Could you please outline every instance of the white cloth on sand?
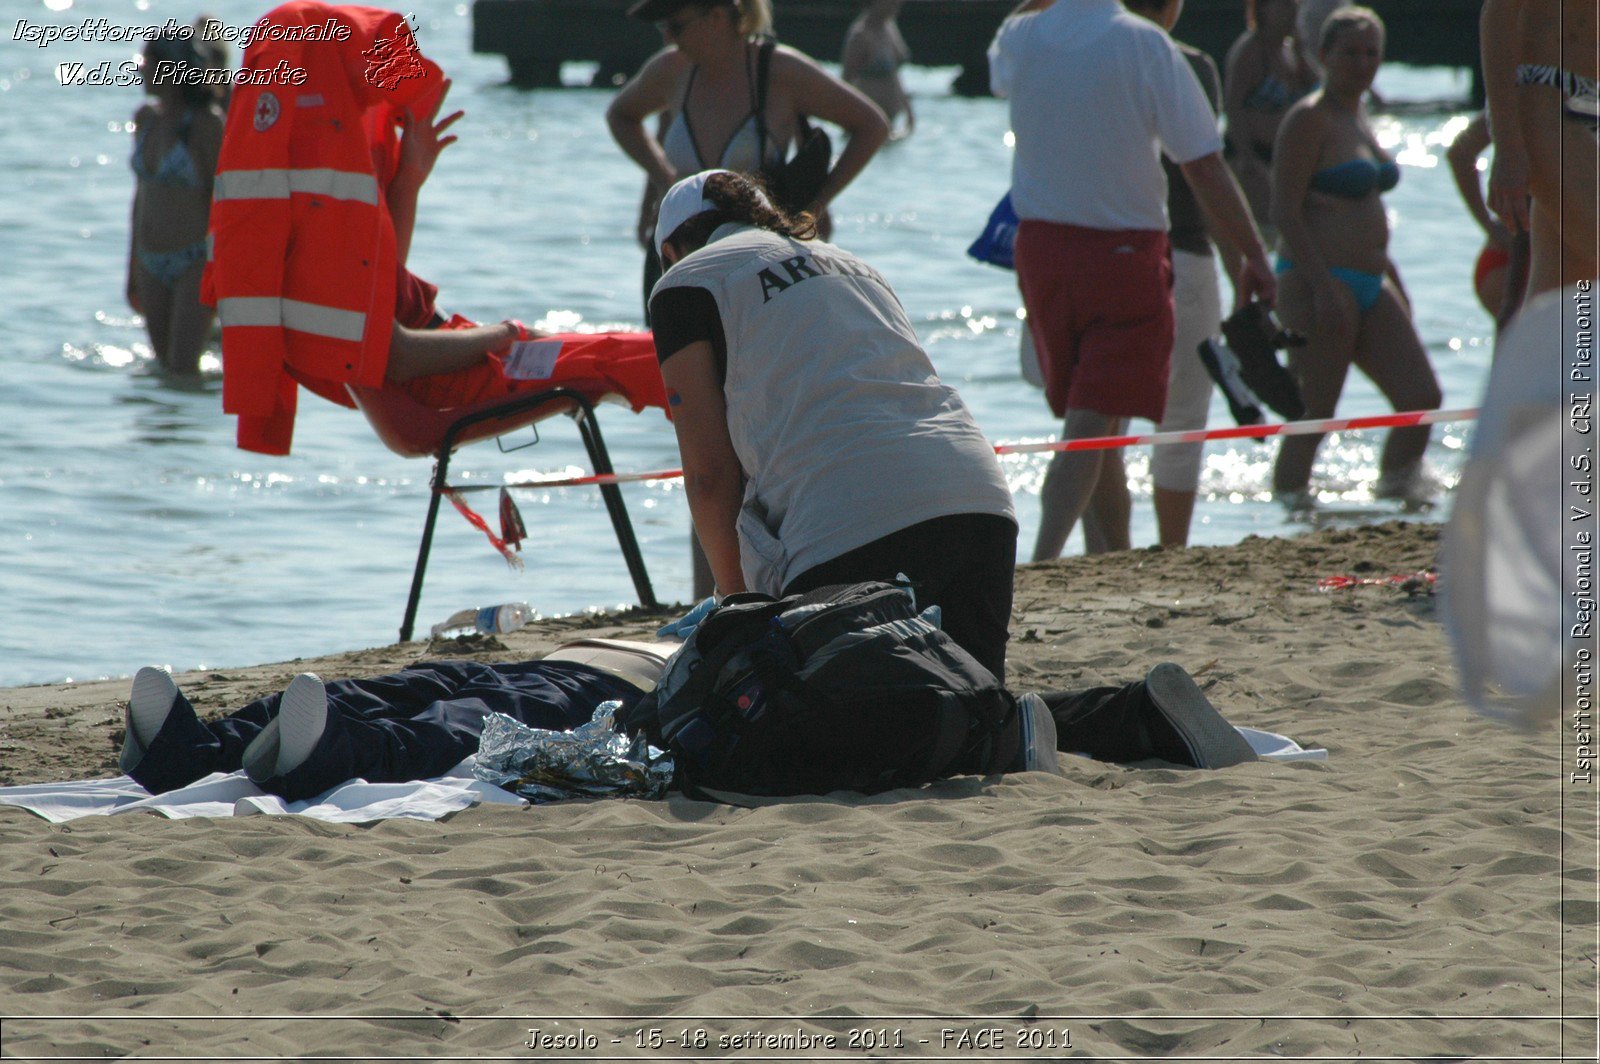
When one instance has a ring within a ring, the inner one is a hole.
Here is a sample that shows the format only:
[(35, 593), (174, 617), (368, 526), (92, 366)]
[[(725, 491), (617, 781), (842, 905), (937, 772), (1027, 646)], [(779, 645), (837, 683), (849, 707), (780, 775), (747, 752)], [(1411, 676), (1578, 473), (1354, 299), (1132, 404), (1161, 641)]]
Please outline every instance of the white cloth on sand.
[[(0, 788), (0, 804), (21, 807), (57, 823), (93, 815), (152, 812), (174, 819), (260, 815), (298, 815), (334, 823), (364, 823), (393, 818), (433, 820), (478, 803), (524, 805), (530, 803), (508, 791), (473, 777), (475, 758), (468, 758), (445, 776), (426, 781), (374, 784), (354, 779), (308, 801), (289, 802), (260, 790), (241, 772), (213, 774), (183, 788), (153, 796), (128, 777)], [(1304, 749), (1288, 737), (1241, 726), (1239, 731), (1264, 761), (1326, 760), (1326, 749)]]
[(508, 791), (473, 777), (474, 758), (468, 758), (442, 777), (424, 781), (373, 784), (362, 780), (351, 780), (311, 800), (290, 802), (261, 790), (242, 772), (214, 773), (183, 788), (153, 796), (129, 777), (0, 788), (0, 804), (25, 808), (55, 823), (92, 815), (152, 812), (174, 819), (260, 815), (298, 815), (335, 823), (363, 823), (394, 818), (433, 820), (478, 803), (526, 805), (530, 803)]
[(1282, 762), (1315, 760), (1324, 761), (1328, 759), (1328, 750), (1319, 747), (1309, 748), (1301, 747), (1297, 742), (1285, 736), (1267, 731), (1235, 725), (1235, 729), (1244, 737), (1261, 760)]

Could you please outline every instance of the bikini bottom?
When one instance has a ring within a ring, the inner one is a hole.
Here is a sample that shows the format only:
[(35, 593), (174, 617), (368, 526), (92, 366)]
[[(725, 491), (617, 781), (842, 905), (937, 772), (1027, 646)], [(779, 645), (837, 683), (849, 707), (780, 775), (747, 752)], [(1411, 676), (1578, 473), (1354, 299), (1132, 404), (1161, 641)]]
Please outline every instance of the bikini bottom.
[(1517, 67), (1515, 76), (1517, 85), (1556, 87), (1563, 93), (1563, 119), (1579, 123), (1600, 140), (1600, 84), (1593, 79), (1573, 73), (1557, 66), (1540, 64), (1522, 64)]
[[(1354, 297), (1360, 310), (1365, 313), (1376, 303), (1382, 291), (1384, 278), (1383, 274), (1376, 274), (1338, 266), (1330, 266), (1327, 271), (1337, 280), (1346, 286)], [(1291, 261), (1280, 255), (1275, 266), (1275, 272), (1280, 275), (1290, 272), (1294, 267)]]
[(151, 251), (141, 248), (135, 252), (139, 264), (166, 287), (173, 288), (179, 279), (197, 263), (204, 261), (206, 254), (206, 240), (201, 240), (178, 249), (167, 251)]

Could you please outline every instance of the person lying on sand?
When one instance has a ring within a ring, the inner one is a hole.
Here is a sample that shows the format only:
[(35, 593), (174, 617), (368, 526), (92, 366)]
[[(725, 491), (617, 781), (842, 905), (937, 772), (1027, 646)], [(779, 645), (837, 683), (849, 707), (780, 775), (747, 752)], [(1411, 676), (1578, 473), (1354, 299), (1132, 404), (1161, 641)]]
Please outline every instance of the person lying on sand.
[[(560, 648), (541, 660), (496, 664), (456, 661), (424, 662), (382, 677), (324, 682), (310, 672), (298, 675), (282, 693), (266, 696), (221, 718), (203, 722), (168, 672), (147, 666), (136, 674), (124, 714), (126, 733), (119, 763), (122, 771), (154, 794), (176, 790), (215, 772), (244, 771), (257, 786), (290, 801), (310, 799), (354, 777), (377, 783), (428, 779), (442, 774), (476, 752), (486, 717), (496, 711), (537, 729), (566, 730), (587, 722), (600, 703), (617, 699), (627, 710), (659, 679), (672, 643), (648, 644), (586, 639)], [(1148, 671), (1143, 682), (1042, 695), (1055, 725), (1056, 749), (1122, 763), (1157, 760), (1199, 768), (1219, 768), (1257, 758), (1180, 665), (1164, 663)]]
[(241, 770), (264, 790), (291, 801), (308, 799), (354, 777), (376, 783), (428, 779), (441, 775), (475, 752), (488, 714), (501, 713), (531, 727), (563, 731), (587, 722), (601, 702), (616, 700), (629, 707), (656, 683), (671, 645), (653, 654), (642, 644), (600, 645), (592, 641), (566, 645), (540, 660), (495, 664), (460, 661), (423, 662), (386, 676), (323, 682), (311, 673), (300, 673), (282, 693), (269, 695), (214, 721), (202, 722), (169, 673), (149, 666), (136, 673), (125, 713), (126, 733), (119, 763), (122, 771), (154, 794), (181, 788), (211, 773)]

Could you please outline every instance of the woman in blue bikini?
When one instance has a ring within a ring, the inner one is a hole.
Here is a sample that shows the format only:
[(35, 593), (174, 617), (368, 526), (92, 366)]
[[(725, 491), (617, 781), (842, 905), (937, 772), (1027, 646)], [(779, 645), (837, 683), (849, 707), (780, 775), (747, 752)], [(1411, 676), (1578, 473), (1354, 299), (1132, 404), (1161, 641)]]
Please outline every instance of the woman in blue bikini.
[(174, 30), (151, 41), (145, 48), (141, 73), (149, 99), (134, 115), (134, 148), (130, 162), (136, 178), (126, 292), (131, 308), (143, 315), (154, 354), (163, 370), (179, 374), (195, 374), (215, 313), (199, 301), (199, 284), (206, 257), (206, 237), (213, 178), (225, 124), (214, 87), (185, 83), (184, 73), (209, 66), (191, 39)]
[[(1362, 6), (1338, 10), (1324, 25), (1318, 54), (1328, 74), (1323, 88), (1292, 107), (1279, 132), (1274, 154), (1272, 210), (1280, 235), (1278, 310), (1284, 325), (1309, 337), (1307, 346), (1290, 351), (1289, 364), (1298, 379), (1309, 419), (1332, 417), (1351, 364), (1363, 370), (1397, 411), (1437, 408), (1442, 399), (1439, 385), (1411, 318), (1409, 307), (1387, 250), (1389, 230), (1381, 195), (1399, 183), (1399, 167), (1379, 146), (1362, 105), (1383, 57), (1384, 29), (1377, 15)], [(1423, 426), (1392, 430), (1381, 454), (1377, 496), (1423, 502), (1427, 485), (1420, 472), (1430, 430)], [(1308, 487), (1320, 435), (1284, 438), (1273, 472), (1273, 493), (1293, 511), (1308, 509), (1312, 500)]]

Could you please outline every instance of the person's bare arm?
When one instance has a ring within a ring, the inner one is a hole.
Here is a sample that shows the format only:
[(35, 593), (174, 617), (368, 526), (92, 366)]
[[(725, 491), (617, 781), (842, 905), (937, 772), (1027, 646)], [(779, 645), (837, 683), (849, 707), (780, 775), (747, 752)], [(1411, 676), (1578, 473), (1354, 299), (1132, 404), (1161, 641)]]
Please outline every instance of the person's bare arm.
[(459, 138), (445, 132), (465, 114), (459, 109), (442, 120), (435, 120), (452, 83), (446, 80), (429, 113), (421, 116), (408, 108), (402, 115), (402, 133), (399, 163), (385, 194), (385, 201), (395, 229), (398, 261), (404, 266), (408, 258), (414, 230), (421, 187), (429, 177), (442, 151)]
[(197, 110), (191, 125), (189, 147), (194, 156), (196, 167), (209, 193), (213, 186), (225, 130), (225, 119), (221, 111), (212, 105)]
[[(1240, 277), (1244, 259), (1237, 249), (1220, 237), (1221, 228), (1204, 204), (1196, 200), (1204, 227), (1217, 251), (1220, 263), (1236, 296), (1240, 286)], [(1193, 68), (1208, 101), (1214, 111), (1221, 112), (1221, 75), (1214, 60), (1208, 55), (1201, 52), (1197, 66), (1190, 56)]]
[[(667, 190), (667, 186), (660, 186), (651, 177), (646, 177), (642, 191), (636, 226), (636, 239), (641, 248), (650, 249), (661, 199)], [(655, 136), (658, 143), (663, 142), (668, 124), (668, 114), (664, 112), (657, 116)]]
[(1483, 195), (1482, 186), (1477, 167), (1480, 156), (1490, 143), (1488, 120), (1485, 114), (1479, 113), (1455, 139), (1446, 151), (1446, 157), (1459, 194), (1472, 216), (1492, 242), (1503, 247), (1507, 244), (1508, 233), (1491, 215)]
[(871, 42), (870, 36), (859, 20), (850, 27), (842, 52), (840, 76), (846, 83), (854, 84), (866, 65), (870, 54)]
[(668, 160), (659, 142), (645, 127), (645, 120), (672, 107), (672, 93), (685, 59), (676, 49), (666, 49), (658, 53), (620, 90), (607, 108), (606, 121), (614, 140), (631, 159), (644, 170), (650, 181), (662, 190), (669, 188), (681, 177)]
[(1519, 57), (1519, 26), (1524, 0), (1485, 0), (1480, 16), (1480, 52), (1491, 134), (1496, 150), (1490, 173), (1488, 206), (1514, 232), (1526, 231), (1528, 222), (1528, 149), (1517, 106), (1515, 78)]
[(1220, 264), (1234, 291), (1237, 300), (1241, 282), (1241, 274), (1244, 263), (1244, 258), (1235, 247), (1221, 237), (1221, 227), (1204, 205), (1197, 198), (1197, 202), (1205, 229), (1216, 248)]
[(1267, 258), (1267, 250), (1236, 181), (1217, 151), (1179, 165), (1206, 216), (1214, 234), (1224, 246), (1232, 249), (1242, 260), (1235, 284), (1235, 308), (1241, 307), (1252, 295), (1270, 306), (1276, 300), (1276, 280)]
[(125, 286), (125, 296), (130, 308), (139, 314), (143, 314), (142, 301), (139, 296), (136, 275), (136, 265), (135, 250), (137, 246), (141, 191), (137, 182), (130, 210), (130, 233)]
[(482, 362), (488, 353), (508, 348), (520, 335), (519, 326), (510, 322), (464, 329), (410, 329), (396, 322), (392, 325), (391, 344), (385, 378), (388, 383), (401, 383), (419, 377), (471, 368)]
[(830, 122), (842, 128), (846, 135), (846, 143), (814, 201), (806, 209), (818, 216), (838, 194), (859, 174), (889, 136), (889, 125), (882, 111), (862, 93), (829, 74), (806, 55), (781, 46), (774, 54), (772, 76), (802, 113)]
[(736, 524), (742, 505), (744, 476), (728, 431), (725, 396), (715, 374), (714, 352), (709, 341), (693, 341), (660, 364), (683, 463), (686, 493), (696, 534), (711, 566), (718, 593), (724, 595), (745, 591)]
[[(125, 294), (130, 307), (137, 313), (143, 313), (136, 282), (136, 252), (142, 207), (143, 180), (136, 180), (134, 194), (130, 209), (130, 222), (126, 285)], [(155, 113), (153, 106), (147, 103), (140, 106), (136, 111), (133, 122), (136, 130), (152, 121)]]

